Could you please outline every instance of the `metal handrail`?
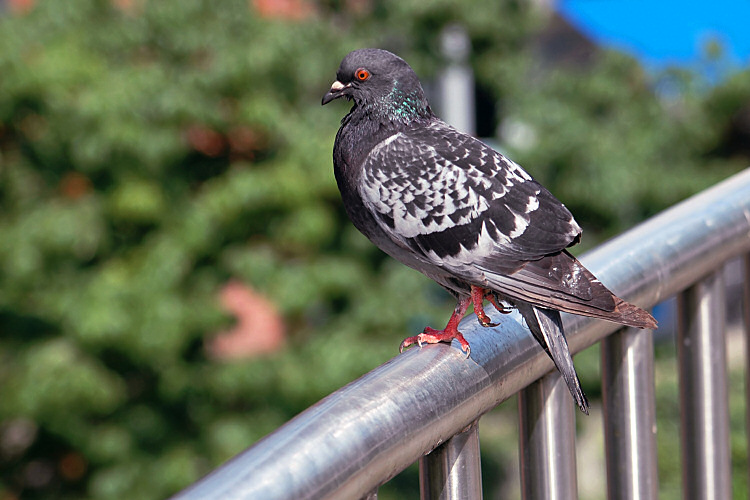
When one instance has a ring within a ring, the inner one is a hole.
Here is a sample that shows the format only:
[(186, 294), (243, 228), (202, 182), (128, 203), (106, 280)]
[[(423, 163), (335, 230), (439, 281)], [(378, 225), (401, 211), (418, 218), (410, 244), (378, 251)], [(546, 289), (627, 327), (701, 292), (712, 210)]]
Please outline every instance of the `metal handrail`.
[[(434, 449), (421, 463), (423, 472), (430, 469), (430, 460), (451, 464), (461, 461), (472, 471), (477, 469), (479, 445), (474, 424), (480, 416), (521, 390), (521, 422), (536, 424), (561, 416), (559, 411), (573, 411), (565, 386), (560, 393), (557, 375), (549, 374), (554, 366), (529, 333), (517, 313), (501, 316), (496, 328), (482, 328), (468, 317), (459, 327), (473, 348), (469, 360), (456, 345), (437, 344), (407, 351), (318, 402), (268, 436), (174, 497), (178, 499), (242, 499), (359, 498), (376, 495), (377, 487)], [(581, 257), (581, 261), (621, 298), (649, 308), (707, 278), (727, 260), (750, 252), (750, 168), (671, 208)], [(618, 324), (576, 316), (562, 316), (571, 351), (578, 352), (621, 329)], [(422, 493), (424, 499), (456, 491), (445, 498), (478, 497), (476, 479), (468, 479), (454, 468), (442, 468), (442, 493), (431, 492), (428, 478), (423, 478)], [(608, 441), (608, 458), (640, 456), (644, 469), (655, 469), (655, 458), (650, 445), (641, 450), (631, 442), (630, 448)], [(626, 330), (609, 339), (605, 361), (624, 349), (644, 349), (636, 345), (639, 332)], [(614, 420), (616, 425), (631, 424), (632, 429), (643, 429), (653, 411), (653, 393), (646, 392), (645, 410)], [(555, 435), (552, 442), (543, 441), (540, 456), (546, 457), (551, 446), (562, 457), (571, 456), (571, 438)], [(540, 474), (547, 474), (545, 467), (536, 466), (526, 471), (524, 482), (540, 485)], [(617, 391), (605, 390), (605, 404), (624, 400)], [(523, 489), (525, 498), (543, 497), (546, 493)], [(685, 314), (690, 331), (690, 299), (686, 299)], [(558, 487), (575, 492), (575, 477), (572, 482)], [(647, 473), (648, 491), (654, 491), (653, 478)], [(693, 366), (687, 356), (683, 366)], [(617, 378), (605, 372), (605, 380)], [(548, 466), (554, 469), (561, 464), (552, 462)], [(528, 435), (530, 444), (538, 433)], [(701, 302), (699, 292), (692, 303)], [(618, 467), (607, 468), (617, 475)]]

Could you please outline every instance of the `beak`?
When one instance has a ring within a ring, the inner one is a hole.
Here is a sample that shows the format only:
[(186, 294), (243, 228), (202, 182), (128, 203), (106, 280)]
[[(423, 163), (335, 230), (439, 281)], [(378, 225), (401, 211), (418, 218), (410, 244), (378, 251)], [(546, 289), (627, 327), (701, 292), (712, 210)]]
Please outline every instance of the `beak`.
[(332, 85), (329, 91), (323, 96), (322, 101), (322, 105), (325, 105), (333, 100), (343, 96), (342, 91), (350, 87), (350, 84), (344, 85), (339, 81), (335, 81)]

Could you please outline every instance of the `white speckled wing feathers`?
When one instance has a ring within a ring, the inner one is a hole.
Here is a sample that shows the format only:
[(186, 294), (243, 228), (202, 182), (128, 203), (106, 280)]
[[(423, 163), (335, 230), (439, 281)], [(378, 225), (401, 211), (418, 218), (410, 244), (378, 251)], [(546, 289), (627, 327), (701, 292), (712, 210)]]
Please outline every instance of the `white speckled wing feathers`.
[(581, 230), (566, 207), (527, 174), (522, 168), (474, 138), (461, 133), (441, 122), (435, 121), (429, 127), (395, 133), (375, 146), (365, 160), (360, 192), (364, 204), (374, 215), (381, 228), (395, 240), (407, 246), (437, 265), (459, 274), (469, 272), (465, 279), (476, 280), (475, 274), (482, 268), (508, 273), (517, 271), (524, 263), (564, 249), (577, 240)]

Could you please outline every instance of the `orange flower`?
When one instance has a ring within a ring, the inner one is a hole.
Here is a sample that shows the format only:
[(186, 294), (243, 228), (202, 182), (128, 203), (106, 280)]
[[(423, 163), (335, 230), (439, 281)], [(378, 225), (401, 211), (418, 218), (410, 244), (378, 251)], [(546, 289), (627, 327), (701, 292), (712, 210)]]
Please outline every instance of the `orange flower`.
[(251, 0), (252, 7), (257, 11), (260, 16), (268, 18), (278, 18), (297, 21), (305, 19), (312, 15), (314, 11), (312, 4), (305, 0)]
[(233, 281), (226, 284), (219, 294), (222, 306), (236, 317), (237, 321), (235, 326), (228, 331), (220, 332), (207, 342), (206, 348), (209, 356), (220, 360), (249, 358), (277, 351), (283, 346), (285, 338), (285, 324), (274, 304), (247, 286), (237, 281)]

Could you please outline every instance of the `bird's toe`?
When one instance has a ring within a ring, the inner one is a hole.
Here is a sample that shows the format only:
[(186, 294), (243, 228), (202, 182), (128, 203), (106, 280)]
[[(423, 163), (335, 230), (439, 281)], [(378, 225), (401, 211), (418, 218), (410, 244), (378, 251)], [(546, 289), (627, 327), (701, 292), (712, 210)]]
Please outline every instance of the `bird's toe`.
[(405, 349), (416, 343), (418, 343), (421, 348), (421, 343), (419, 338), (418, 337), (420, 336), (411, 336), (413, 337), (408, 337), (404, 339), (401, 343), (399, 347), (399, 353), (403, 353)]

